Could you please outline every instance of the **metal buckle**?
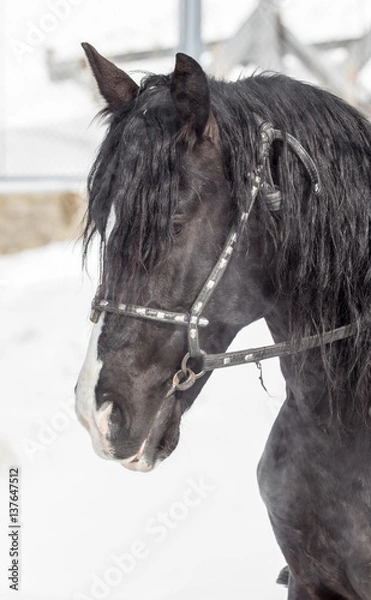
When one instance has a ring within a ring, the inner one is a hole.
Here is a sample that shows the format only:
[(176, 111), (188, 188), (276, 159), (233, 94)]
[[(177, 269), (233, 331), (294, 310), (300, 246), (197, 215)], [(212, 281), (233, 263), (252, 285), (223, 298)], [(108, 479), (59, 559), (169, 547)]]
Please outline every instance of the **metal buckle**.
[[(189, 367), (188, 368), (187, 363), (191, 356), (189, 352), (187, 352), (182, 360), (181, 365), (181, 369), (175, 373), (172, 383), (172, 389), (168, 392), (167, 397), (171, 396), (175, 391), (185, 391), (191, 388), (197, 380), (205, 374), (205, 370), (202, 369), (200, 372), (196, 373)], [(205, 356), (207, 354), (201, 349), (201, 356)]]

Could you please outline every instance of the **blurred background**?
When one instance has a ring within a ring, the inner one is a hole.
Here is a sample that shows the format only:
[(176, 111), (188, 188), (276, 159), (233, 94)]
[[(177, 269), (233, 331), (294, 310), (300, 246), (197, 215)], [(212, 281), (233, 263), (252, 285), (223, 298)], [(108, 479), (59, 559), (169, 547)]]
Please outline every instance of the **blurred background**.
[[(81, 225), (85, 211), (87, 174), (105, 130), (94, 118), (102, 105), (79, 43), (86, 40), (139, 81), (145, 71), (168, 72), (173, 68), (175, 51), (181, 50), (197, 58), (210, 74), (233, 80), (261, 70), (276, 70), (330, 89), (371, 116), (371, 2), (365, 0), (177, 0), (0, 0), (0, 360), (2, 408), (0, 427), (0, 592), (2, 599), (15, 596), (9, 588), (8, 469), (16, 465), (21, 472), (21, 583), (19, 596), (23, 600), (63, 599), (178, 600), (222, 598), (269, 600), (286, 596), (274, 581), (283, 563), (256, 487), (255, 469), (271, 426), (284, 397), (284, 386), (276, 360), (263, 364), (263, 376), (269, 395), (261, 388), (255, 365), (214, 374), (189, 414), (184, 417), (179, 448), (158, 470), (145, 476), (126, 471), (95, 456), (86, 433), (75, 420), (73, 390), (86, 349), (89, 332), (89, 304), (96, 287), (97, 253), (90, 255), (88, 274), (81, 269)], [(240, 333), (233, 348), (270, 344), (270, 336), (262, 322)], [(199, 487), (197, 508), (184, 505), (184, 494), (193, 486)], [(162, 537), (153, 533), (164, 512), (171, 515)], [(148, 552), (140, 560), (133, 549), (137, 542), (145, 542)], [(124, 554), (131, 568), (117, 570), (115, 556)]]
[(371, 31), (371, 4), (366, 0), (342, 0), (324, 5), (320, 0), (160, 0), (156, 1), (96, 0), (2, 0), (0, 8), (0, 81), (2, 93), (0, 99), (0, 252), (11, 252), (75, 235), (84, 209), (81, 203), (86, 175), (103, 131), (92, 120), (101, 105), (93, 80), (87, 68), (80, 45), (80, 41), (88, 41), (139, 80), (145, 71), (168, 72), (173, 68), (175, 51), (181, 50), (195, 56), (212, 75), (233, 79), (264, 69), (275, 70), (322, 85), (340, 95), (369, 114), (371, 93)]

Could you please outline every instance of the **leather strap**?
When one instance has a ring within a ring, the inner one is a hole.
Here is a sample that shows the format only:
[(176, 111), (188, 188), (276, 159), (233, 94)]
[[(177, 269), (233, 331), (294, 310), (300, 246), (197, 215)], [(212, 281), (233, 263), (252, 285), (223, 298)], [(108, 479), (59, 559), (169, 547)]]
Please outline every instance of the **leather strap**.
[(293, 344), (289, 342), (284, 342), (257, 348), (251, 348), (234, 352), (223, 353), (219, 354), (204, 354), (203, 361), (202, 367), (204, 371), (210, 371), (215, 369), (252, 363), (256, 363), (271, 358), (288, 356), (318, 347), (322, 344), (327, 344), (356, 335), (358, 333), (368, 328), (368, 326), (363, 326), (359, 323), (354, 323), (349, 325), (337, 328), (321, 335), (315, 335), (306, 337), (300, 340), (299, 344)]

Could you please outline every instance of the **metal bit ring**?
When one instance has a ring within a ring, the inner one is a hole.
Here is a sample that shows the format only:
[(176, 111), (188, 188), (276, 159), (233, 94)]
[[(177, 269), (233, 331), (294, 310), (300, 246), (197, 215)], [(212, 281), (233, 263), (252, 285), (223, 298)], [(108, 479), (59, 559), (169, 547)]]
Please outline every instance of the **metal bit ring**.
[[(202, 370), (198, 373), (194, 373), (188, 366), (187, 368), (187, 363), (190, 357), (191, 357), (190, 352), (186, 353), (181, 363), (181, 370), (185, 376), (189, 371), (192, 372), (195, 377), (196, 380), (203, 376), (205, 372), (206, 371)], [(201, 350), (201, 354), (203, 357), (207, 353)]]
[(184, 391), (188, 389), (193, 386), (196, 380), (196, 375), (191, 369), (187, 368), (185, 373), (182, 368), (174, 375), (173, 380), (173, 389), (175, 390)]

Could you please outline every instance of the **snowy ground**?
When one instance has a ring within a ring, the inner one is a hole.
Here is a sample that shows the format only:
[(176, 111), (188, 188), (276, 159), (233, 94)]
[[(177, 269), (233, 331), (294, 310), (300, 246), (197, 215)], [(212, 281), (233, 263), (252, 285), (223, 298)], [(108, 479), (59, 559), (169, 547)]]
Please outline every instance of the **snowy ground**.
[[(95, 284), (80, 271), (80, 246), (71, 243), (54, 245), (0, 259), (2, 343), (0, 349), (2, 397), (0, 499), (0, 594), (3, 599), (14, 598), (14, 592), (7, 588), (6, 571), (9, 565), (8, 508), (8, 468), (18, 465), (21, 475), (21, 590), (17, 597), (23, 600), (116, 598), (122, 600), (185, 600), (190, 598), (271, 600), (285, 598), (285, 592), (275, 584), (275, 578), (283, 563), (257, 490), (255, 471), (258, 459), (283, 396), (283, 384), (276, 362), (264, 363), (264, 378), (272, 399), (261, 389), (255, 366), (238, 367), (214, 374), (190, 412), (184, 417), (180, 446), (164, 464), (150, 474), (133, 473), (95, 456), (88, 436), (73, 414), (73, 389), (87, 344), (89, 304)], [(235, 345), (241, 347), (258, 345), (269, 340), (265, 327), (260, 323), (241, 334)]]

